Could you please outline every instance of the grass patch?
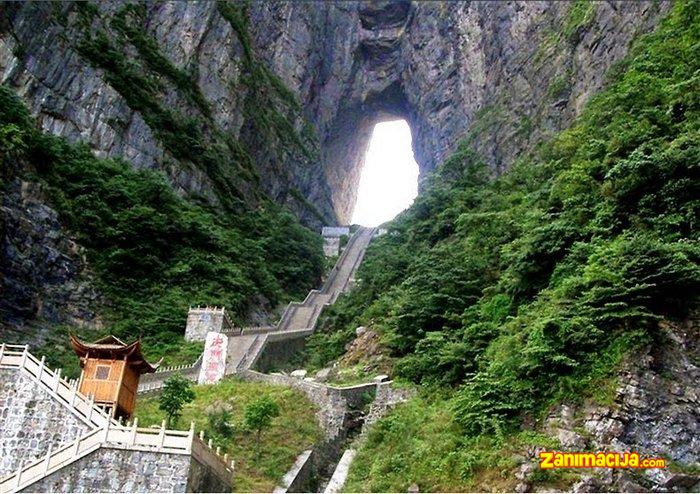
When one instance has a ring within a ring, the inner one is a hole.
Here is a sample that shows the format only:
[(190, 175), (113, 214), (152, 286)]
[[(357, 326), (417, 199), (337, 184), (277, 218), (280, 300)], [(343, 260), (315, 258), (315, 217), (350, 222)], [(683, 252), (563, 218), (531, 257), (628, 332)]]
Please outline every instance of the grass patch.
[(571, 3), (563, 24), (562, 33), (567, 39), (574, 41), (579, 35), (581, 30), (589, 26), (595, 18), (596, 7), (596, 3), (588, 0), (577, 0)]
[[(215, 446), (221, 446), (223, 455), (226, 451), (235, 462), (234, 492), (271, 492), (294, 462), (296, 456), (319, 440), (322, 434), (315, 416), (316, 407), (300, 392), (288, 388), (240, 381), (235, 379), (225, 379), (216, 385), (194, 386), (195, 400), (183, 407), (179, 428), (187, 430), (191, 421), (195, 422), (197, 431), (205, 430), (208, 437), (213, 437)], [(269, 429), (265, 430), (261, 437), (260, 457), (256, 458), (255, 432), (244, 430), (244, 412), (247, 405), (265, 394), (276, 402), (280, 410), (280, 416), (274, 419)], [(165, 413), (158, 409), (158, 395), (149, 395), (138, 400), (135, 414), (141, 426), (159, 425), (165, 417)], [(218, 431), (208, 418), (223, 409), (231, 413), (227, 421), (230, 428), (225, 435)]]
[(517, 482), (514, 474), (521, 462), (532, 460), (520, 457), (524, 449), (535, 447), (557, 448), (558, 444), (556, 440), (533, 431), (524, 431), (499, 438), (480, 438), (476, 439), (465, 437), (455, 423), (449, 399), (446, 395), (439, 393), (431, 396), (425, 394), (397, 407), (374, 425), (352, 464), (344, 492), (405, 492), (412, 483), (416, 483), (422, 492), (513, 491)]
[(547, 92), (548, 98), (555, 99), (561, 97), (567, 92), (570, 87), (571, 81), (571, 70), (567, 70), (562, 74), (558, 75), (553, 79), (548, 88)]

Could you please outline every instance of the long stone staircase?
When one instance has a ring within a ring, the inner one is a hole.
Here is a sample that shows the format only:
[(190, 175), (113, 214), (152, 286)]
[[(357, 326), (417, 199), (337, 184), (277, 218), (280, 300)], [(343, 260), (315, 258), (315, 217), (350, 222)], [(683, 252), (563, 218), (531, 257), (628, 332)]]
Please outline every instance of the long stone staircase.
[[(221, 332), (228, 337), (227, 356), (225, 374), (228, 375), (242, 372), (254, 366), (268, 342), (299, 338), (311, 334), (324, 307), (333, 304), (339, 295), (350, 288), (355, 274), (364, 256), (366, 249), (376, 232), (376, 228), (360, 227), (350, 238), (345, 248), (320, 289), (310, 290), (303, 302), (292, 302), (288, 304), (278, 323), (273, 326), (234, 328)], [(178, 373), (191, 380), (196, 381), (201, 366), (202, 356), (191, 365), (164, 369), (155, 373), (143, 376), (142, 381), (139, 386), (139, 393), (159, 390), (170, 375)]]
[[(324, 307), (333, 304), (341, 293), (347, 291), (353, 281), (353, 277), (363, 258), (367, 248), (377, 229), (361, 227), (351, 236), (346, 247), (333, 268), (321, 289), (312, 289), (303, 301), (288, 304), (277, 326), (265, 331), (249, 332), (244, 328), (239, 335), (229, 335), (229, 339), (226, 374), (241, 372), (254, 366), (268, 342), (299, 338), (311, 334), (315, 329), (316, 323)], [(253, 339), (253, 333), (257, 333)]]
[(28, 488), (45, 477), (75, 462), (102, 447), (154, 452), (191, 455), (223, 478), (233, 476), (233, 465), (226, 455), (222, 456), (212, 448), (211, 440), (206, 444), (202, 433), (196, 437), (193, 422), (189, 431), (167, 430), (163, 422), (160, 428), (139, 428), (137, 420), (126, 426), (116, 421), (102, 408), (96, 405), (92, 397), (84, 395), (77, 390), (77, 383), (61, 377), (61, 371), (46, 368), (44, 356), (39, 360), (29, 352), (27, 346), (0, 344), (0, 369), (12, 369), (22, 373), (89, 427), (88, 431), (76, 439), (53, 450), (49, 447), (44, 455), (33, 460), (28, 458), (12, 473), (0, 478), (0, 493), (15, 492)]

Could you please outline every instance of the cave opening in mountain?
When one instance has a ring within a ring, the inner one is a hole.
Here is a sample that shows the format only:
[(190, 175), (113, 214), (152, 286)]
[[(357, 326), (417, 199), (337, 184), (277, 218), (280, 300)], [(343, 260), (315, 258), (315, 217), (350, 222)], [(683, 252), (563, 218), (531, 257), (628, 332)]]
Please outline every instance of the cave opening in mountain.
[(399, 213), (410, 206), (417, 194), (419, 168), (414, 157), (412, 146), (411, 130), (406, 120), (391, 120), (375, 124), (367, 149), (357, 191), (357, 197), (352, 217), (352, 223), (367, 226), (376, 226), (392, 219)]

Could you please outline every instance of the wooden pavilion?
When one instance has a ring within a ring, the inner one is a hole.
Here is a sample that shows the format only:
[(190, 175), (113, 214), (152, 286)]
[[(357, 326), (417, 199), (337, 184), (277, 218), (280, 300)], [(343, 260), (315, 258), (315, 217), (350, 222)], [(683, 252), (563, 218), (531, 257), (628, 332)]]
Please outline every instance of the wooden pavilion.
[(92, 395), (96, 403), (110, 409), (113, 417), (129, 418), (134, 410), (138, 385), (141, 374), (154, 372), (160, 364), (150, 364), (142, 355), (140, 339), (128, 344), (111, 335), (91, 343), (84, 342), (70, 334), (71, 346), (80, 360), (80, 365), (82, 369), (78, 390), (86, 395)]

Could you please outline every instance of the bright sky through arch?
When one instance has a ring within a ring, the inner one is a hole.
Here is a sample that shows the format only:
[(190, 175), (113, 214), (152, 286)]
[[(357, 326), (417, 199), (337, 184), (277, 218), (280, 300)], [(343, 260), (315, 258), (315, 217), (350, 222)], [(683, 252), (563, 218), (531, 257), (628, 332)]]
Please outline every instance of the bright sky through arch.
[(351, 223), (366, 226), (376, 226), (395, 217), (399, 213), (410, 206), (417, 194), (417, 186), (419, 170), (412, 151), (410, 128), (405, 120), (378, 122), (373, 130), (359, 184), (357, 200)]

